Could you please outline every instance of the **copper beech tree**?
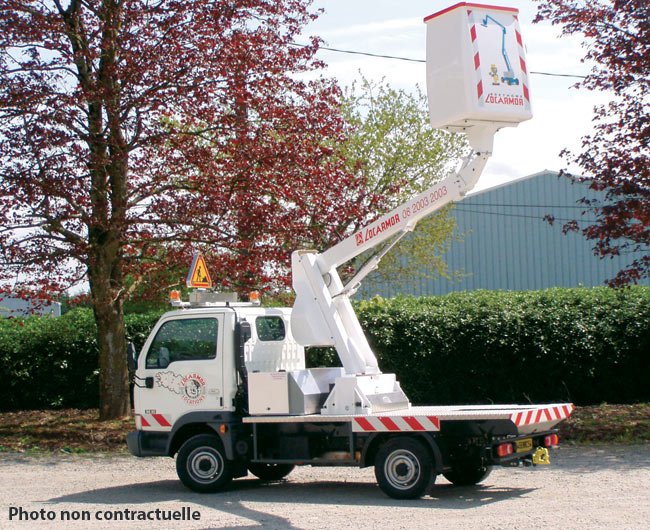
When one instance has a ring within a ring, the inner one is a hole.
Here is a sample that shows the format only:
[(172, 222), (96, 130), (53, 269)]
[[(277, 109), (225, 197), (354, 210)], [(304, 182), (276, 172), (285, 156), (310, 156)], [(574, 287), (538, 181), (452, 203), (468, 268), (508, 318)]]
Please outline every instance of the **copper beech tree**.
[(0, 279), (5, 289), (26, 287), (44, 293), (60, 291), (88, 278), (98, 333), (100, 377), (100, 417), (113, 419), (130, 413), (122, 303), (139, 280), (187, 267), (192, 251), (204, 250), (215, 283), (241, 289), (288, 285), (288, 260), (292, 249), (323, 243), (329, 234), (368, 214), (382, 198), (366, 196), (363, 179), (348, 172), (342, 160), (332, 155), (332, 146), (344, 140), (347, 129), (338, 112), (339, 91), (336, 85), (313, 74), (321, 65), (314, 57), (319, 41), (307, 47), (290, 46), (299, 32), (314, 16), (305, 0), (0, 0)]
[[(594, 64), (592, 71), (578, 86), (591, 90), (605, 91), (612, 93), (612, 102), (595, 109), (594, 132), (582, 138), (583, 151), (579, 154), (563, 152), (566, 159), (577, 164), (592, 189), (603, 193), (603, 199), (581, 199), (587, 210), (596, 214), (596, 222), (583, 229), (583, 235), (594, 242), (594, 251), (602, 257), (626, 254), (630, 256), (630, 263), (608, 282), (613, 286), (623, 286), (650, 277), (650, 5), (647, 0), (595, 0), (588, 2), (573, 0), (537, 0), (539, 4), (536, 22), (547, 20), (562, 26), (562, 34), (582, 36), (586, 51), (585, 59)], [(564, 230), (579, 230), (576, 222), (565, 225)]]

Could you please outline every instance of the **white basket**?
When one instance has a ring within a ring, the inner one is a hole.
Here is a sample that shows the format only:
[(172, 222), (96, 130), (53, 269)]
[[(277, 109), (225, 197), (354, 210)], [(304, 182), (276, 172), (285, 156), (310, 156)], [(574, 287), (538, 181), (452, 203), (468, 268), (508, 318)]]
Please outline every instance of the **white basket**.
[(471, 3), (461, 3), (425, 18), (427, 29), (427, 91), (432, 127), (453, 130), (466, 130), (474, 125), (516, 126), (520, 122), (532, 118), (528, 70), (518, 17), (518, 10), (514, 8), (487, 6)]

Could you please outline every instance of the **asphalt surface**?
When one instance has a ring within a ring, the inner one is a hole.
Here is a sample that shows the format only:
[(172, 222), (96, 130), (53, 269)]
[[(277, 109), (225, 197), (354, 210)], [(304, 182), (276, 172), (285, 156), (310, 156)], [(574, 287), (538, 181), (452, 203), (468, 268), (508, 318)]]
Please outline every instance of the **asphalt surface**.
[(455, 488), (440, 476), (428, 496), (418, 500), (400, 501), (386, 497), (376, 485), (372, 469), (298, 467), (284, 482), (264, 484), (252, 477), (236, 480), (227, 493), (200, 495), (185, 489), (176, 477), (174, 461), (166, 458), (140, 459), (129, 456), (25, 456), (0, 453), (0, 529), (50, 528), (99, 529), (177, 528), (182, 529), (374, 529), (541, 529), (650, 529), (650, 445), (619, 447), (563, 447), (552, 454), (552, 465), (534, 468), (496, 468), (481, 486)]

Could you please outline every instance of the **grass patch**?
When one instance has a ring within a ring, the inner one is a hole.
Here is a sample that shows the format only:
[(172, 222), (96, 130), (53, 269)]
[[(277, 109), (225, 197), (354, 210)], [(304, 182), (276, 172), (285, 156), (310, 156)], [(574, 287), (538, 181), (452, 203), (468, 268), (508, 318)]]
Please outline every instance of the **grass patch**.
[[(135, 429), (134, 420), (130, 418), (120, 420), (98, 421), (98, 410), (65, 409), (61, 410), (25, 411), (0, 413), (0, 452), (16, 452), (29, 454), (48, 453), (74, 454), (93, 453), (128, 453), (124, 435)], [(596, 444), (635, 444), (650, 443), (650, 404), (622, 405), (603, 404), (596, 406), (577, 407), (569, 419), (559, 425), (561, 443)]]
[(650, 442), (650, 403), (643, 403), (635, 405), (611, 405), (603, 402), (603, 404), (586, 407), (577, 407), (569, 419), (560, 424), (560, 439), (571, 443), (590, 444), (608, 443), (619, 444), (641, 444)]
[(75, 454), (91, 452), (111, 452), (124, 453), (128, 452), (125, 440), (125, 434), (135, 429), (134, 419), (130, 418), (120, 420), (98, 421), (98, 410), (63, 409), (65, 410), (24, 411), (0, 413), (0, 452), (59, 452), (67, 454)]
[(569, 419), (560, 424), (560, 440), (575, 443), (585, 443), (589, 444), (604, 443), (633, 444), (650, 443), (650, 403), (630, 405), (620, 405), (604, 404), (593, 406), (577, 407)]

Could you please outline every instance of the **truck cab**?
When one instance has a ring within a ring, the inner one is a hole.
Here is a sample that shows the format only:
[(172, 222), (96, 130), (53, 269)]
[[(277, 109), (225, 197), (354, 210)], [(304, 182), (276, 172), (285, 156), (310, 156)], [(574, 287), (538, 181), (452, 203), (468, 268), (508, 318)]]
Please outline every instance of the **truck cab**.
[[(305, 370), (305, 349), (293, 339), (289, 323), (291, 312), (290, 308), (264, 308), (254, 303), (238, 302), (210, 302), (205, 300), (197, 305), (168, 312), (159, 319), (138, 356), (134, 379), (135, 383), (134, 402), (137, 439), (132, 437), (131, 441), (142, 455), (169, 453), (172, 441), (177, 447), (183, 440), (175, 437), (183, 425), (205, 423), (206, 418), (218, 416), (224, 421), (232, 421), (232, 417), (248, 411), (246, 380), (249, 374), (272, 373), (280, 374)], [(208, 300), (212, 293), (206, 292), (202, 295)]]

